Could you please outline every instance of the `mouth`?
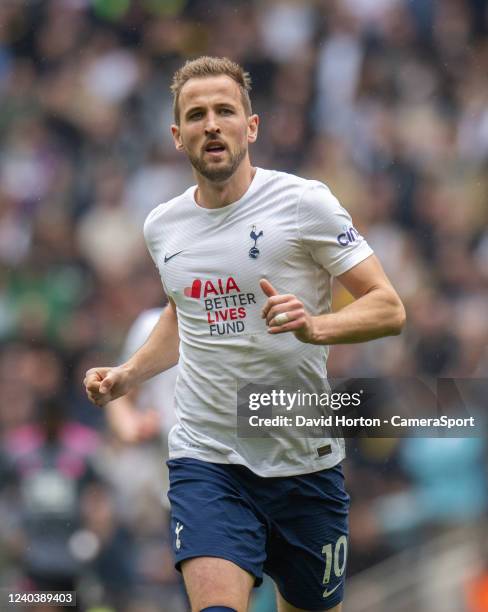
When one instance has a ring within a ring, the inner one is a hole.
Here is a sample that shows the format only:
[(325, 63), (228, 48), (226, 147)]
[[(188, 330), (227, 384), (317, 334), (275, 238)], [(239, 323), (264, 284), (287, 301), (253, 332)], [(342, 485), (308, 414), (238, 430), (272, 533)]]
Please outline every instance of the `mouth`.
[(212, 156), (218, 156), (225, 152), (226, 148), (226, 146), (220, 141), (211, 141), (206, 144), (204, 148), (204, 152)]

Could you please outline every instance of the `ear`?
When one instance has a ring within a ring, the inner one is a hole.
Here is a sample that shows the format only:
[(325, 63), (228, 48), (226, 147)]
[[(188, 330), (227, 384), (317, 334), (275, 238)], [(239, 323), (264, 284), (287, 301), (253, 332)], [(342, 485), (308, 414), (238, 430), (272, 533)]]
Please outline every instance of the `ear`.
[(179, 151), (183, 151), (184, 149), (181, 139), (180, 129), (176, 124), (172, 124), (174, 125), (171, 125), (171, 131), (176, 149)]
[(258, 115), (254, 114), (248, 117), (248, 142), (253, 143), (257, 140), (259, 123), (259, 119)]

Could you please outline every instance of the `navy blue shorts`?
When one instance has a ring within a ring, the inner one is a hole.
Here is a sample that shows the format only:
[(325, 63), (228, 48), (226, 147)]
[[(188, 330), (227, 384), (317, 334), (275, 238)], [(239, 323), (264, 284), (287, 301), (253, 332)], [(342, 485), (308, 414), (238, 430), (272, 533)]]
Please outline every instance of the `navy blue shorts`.
[(262, 478), (256, 475), (244, 466), (210, 463), (188, 458), (168, 460), (170, 481), (171, 525), (177, 570), (184, 559), (204, 556), (219, 557), (233, 562), (253, 575), (257, 587), (261, 583), (263, 570), (273, 579), (285, 600), (296, 607), (311, 610), (327, 610), (343, 600), (347, 547), (349, 497), (344, 488), (344, 479), (341, 466), (300, 476)]

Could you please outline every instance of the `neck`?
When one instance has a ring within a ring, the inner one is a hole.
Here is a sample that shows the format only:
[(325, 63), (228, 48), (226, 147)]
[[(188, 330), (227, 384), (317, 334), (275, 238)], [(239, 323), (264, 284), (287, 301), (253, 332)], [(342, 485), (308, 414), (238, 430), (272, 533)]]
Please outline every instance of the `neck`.
[(197, 203), (204, 208), (221, 208), (239, 200), (247, 191), (251, 183), (256, 172), (256, 168), (253, 168), (250, 163), (249, 158), (245, 158), (236, 171), (228, 180), (220, 182), (211, 181), (207, 179), (200, 174), (196, 172), (197, 188), (195, 195), (195, 199)]

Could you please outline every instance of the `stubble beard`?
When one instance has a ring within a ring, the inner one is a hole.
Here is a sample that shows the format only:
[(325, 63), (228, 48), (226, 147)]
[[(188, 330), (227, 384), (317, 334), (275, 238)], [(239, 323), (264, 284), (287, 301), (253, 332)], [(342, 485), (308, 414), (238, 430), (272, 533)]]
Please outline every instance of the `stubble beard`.
[(246, 155), (247, 151), (245, 148), (242, 148), (234, 154), (231, 153), (229, 162), (227, 164), (215, 167), (208, 163), (201, 157), (189, 155), (190, 162), (195, 170), (209, 181), (216, 182), (222, 182), (227, 180), (234, 174)]

